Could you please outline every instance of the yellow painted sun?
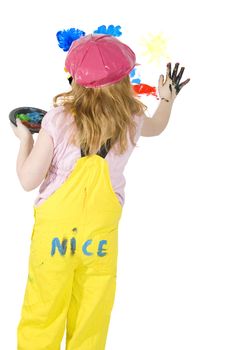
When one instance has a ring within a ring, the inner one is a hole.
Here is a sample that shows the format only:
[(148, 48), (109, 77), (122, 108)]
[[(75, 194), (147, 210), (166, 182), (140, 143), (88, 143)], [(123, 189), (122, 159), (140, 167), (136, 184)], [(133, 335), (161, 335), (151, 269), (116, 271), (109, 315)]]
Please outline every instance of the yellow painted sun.
[(149, 63), (156, 61), (160, 66), (160, 62), (161, 58), (164, 58), (168, 60), (170, 59), (170, 57), (167, 51), (167, 40), (164, 36), (163, 38), (163, 33), (160, 32), (157, 36), (151, 33), (148, 33), (148, 36), (140, 39), (140, 41), (141, 45), (145, 47), (147, 49), (144, 51), (142, 51), (142, 55), (147, 56), (148, 56), (149, 60)]

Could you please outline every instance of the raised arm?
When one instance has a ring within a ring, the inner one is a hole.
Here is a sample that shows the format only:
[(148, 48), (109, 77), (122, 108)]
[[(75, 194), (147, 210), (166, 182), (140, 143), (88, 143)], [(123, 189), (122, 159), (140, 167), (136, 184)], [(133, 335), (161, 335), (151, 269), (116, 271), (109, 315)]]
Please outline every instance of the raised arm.
[(186, 85), (190, 80), (190, 78), (186, 79), (183, 83), (179, 84), (185, 67), (181, 67), (180, 73), (177, 76), (177, 72), (179, 64), (180, 63), (176, 63), (172, 74), (171, 71), (171, 63), (167, 63), (167, 68), (166, 79), (164, 83), (164, 76), (160, 74), (158, 89), (161, 100), (152, 118), (148, 118), (144, 113), (144, 121), (141, 132), (141, 136), (149, 137), (154, 136), (160, 135), (166, 127), (168, 123), (174, 101), (177, 95), (184, 85)]
[(158, 136), (166, 127), (168, 123), (172, 108), (173, 102), (173, 101), (166, 102), (165, 100), (161, 100), (152, 118), (147, 117), (144, 113), (144, 120), (143, 125), (141, 131), (141, 136), (147, 137)]

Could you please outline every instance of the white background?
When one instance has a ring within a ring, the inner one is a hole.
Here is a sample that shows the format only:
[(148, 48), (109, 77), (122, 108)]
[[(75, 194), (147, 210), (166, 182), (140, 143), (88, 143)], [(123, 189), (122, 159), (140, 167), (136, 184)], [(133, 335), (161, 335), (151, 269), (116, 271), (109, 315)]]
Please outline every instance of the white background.
[[(26, 193), (21, 186), (16, 174), (16, 165), (19, 143), (10, 126), (8, 116), (11, 109), (21, 106), (35, 106), (47, 110), (51, 107), (53, 95), (68, 89), (64, 67), (65, 53), (57, 46), (56, 31), (75, 27), (90, 33), (102, 24), (121, 25), (123, 34), (121, 38), (137, 52), (137, 38), (151, 32), (155, 34), (162, 32), (171, 39), (168, 48), (173, 66), (177, 62), (186, 67), (181, 81), (191, 77), (190, 82), (183, 88), (175, 101), (167, 128), (160, 136), (148, 138), (142, 136), (125, 170), (126, 183), (125, 194), (126, 198), (119, 229), (118, 280), (116, 296), (106, 346), (108, 350), (148, 349), (165, 350), (233, 350), (232, 328), (233, 324), (232, 241), (232, 148), (232, 34), (230, 1), (144, 1), (138, 2), (120, 1), (116, 2), (104, 1), (87, 2), (75, 1), (15, 1), (9, 0), (1, 10), (1, 125), (0, 130), (1, 182), (1, 241), (0, 264), (1, 269), (0, 310), (0, 349), (16, 349), (16, 331), (27, 278), (30, 237), (33, 224), (33, 204), (39, 189)], [(166, 74), (166, 59), (159, 68), (149, 68), (156, 87), (160, 74)]]

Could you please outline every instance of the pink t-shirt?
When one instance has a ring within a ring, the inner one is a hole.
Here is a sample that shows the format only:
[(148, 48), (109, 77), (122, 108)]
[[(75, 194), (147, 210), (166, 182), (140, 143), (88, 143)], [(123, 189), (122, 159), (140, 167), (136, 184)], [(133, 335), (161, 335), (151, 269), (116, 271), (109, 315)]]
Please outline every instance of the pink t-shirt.
[[(71, 135), (73, 128), (76, 128), (76, 124), (73, 116), (64, 112), (64, 106), (60, 106), (51, 109), (44, 117), (42, 120), (41, 127), (46, 130), (53, 139), (54, 149), (53, 158), (46, 176), (39, 188), (39, 193), (33, 205), (36, 207), (43, 203), (52, 193), (56, 191), (67, 178), (73, 169), (77, 161), (81, 156), (81, 152), (79, 147), (68, 143), (68, 140)], [(128, 131), (127, 136), (129, 144), (127, 151), (121, 155), (117, 155), (110, 149), (105, 158), (108, 163), (111, 181), (113, 189), (117, 196), (122, 207), (124, 203), (124, 189), (126, 181), (123, 172), (126, 164), (134, 148), (130, 140), (129, 133)], [(143, 123), (143, 116), (133, 116), (133, 117), (137, 124), (135, 139), (136, 144), (140, 136)]]

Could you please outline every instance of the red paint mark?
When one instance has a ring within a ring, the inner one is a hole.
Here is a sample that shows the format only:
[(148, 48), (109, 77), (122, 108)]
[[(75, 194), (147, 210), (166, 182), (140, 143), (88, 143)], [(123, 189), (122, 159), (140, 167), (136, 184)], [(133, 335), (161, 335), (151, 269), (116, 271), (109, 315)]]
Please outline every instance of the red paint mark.
[(25, 120), (22, 120), (22, 122), (26, 127), (34, 129), (37, 129), (41, 127), (41, 124), (37, 123), (31, 123)]
[(146, 84), (134, 84), (136, 85), (132, 85), (134, 90), (137, 94), (141, 94), (152, 95), (156, 97), (158, 99), (159, 99), (156, 93), (156, 88), (148, 85)]

